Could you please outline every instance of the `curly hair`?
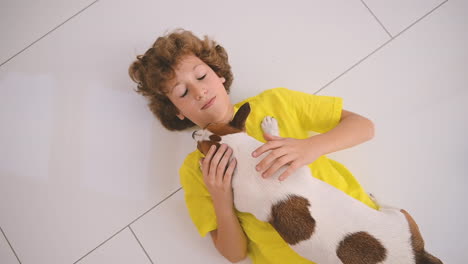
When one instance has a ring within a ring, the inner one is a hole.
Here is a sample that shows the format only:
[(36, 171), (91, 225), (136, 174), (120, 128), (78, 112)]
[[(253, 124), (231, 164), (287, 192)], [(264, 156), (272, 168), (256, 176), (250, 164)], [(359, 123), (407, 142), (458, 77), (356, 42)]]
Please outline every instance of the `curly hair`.
[(138, 84), (136, 92), (141, 94), (149, 100), (148, 106), (152, 112), (160, 121), (165, 128), (171, 131), (177, 131), (187, 129), (196, 125), (187, 118), (181, 120), (176, 116), (179, 112), (175, 105), (170, 101), (167, 95), (168, 91), (167, 83), (175, 77), (175, 68), (184, 56), (191, 54), (196, 56), (204, 62), (220, 77), (225, 77), (225, 81), (224, 86), (228, 94), (233, 80), (233, 76), (228, 60), (228, 56), (224, 48), (206, 36), (202, 40), (195, 36), (192, 32), (182, 29), (178, 29), (158, 38), (152, 46), (146, 51), (144, 55), (138, 55), (136, 60), (129, 66), (129, 74), (131, 79)]

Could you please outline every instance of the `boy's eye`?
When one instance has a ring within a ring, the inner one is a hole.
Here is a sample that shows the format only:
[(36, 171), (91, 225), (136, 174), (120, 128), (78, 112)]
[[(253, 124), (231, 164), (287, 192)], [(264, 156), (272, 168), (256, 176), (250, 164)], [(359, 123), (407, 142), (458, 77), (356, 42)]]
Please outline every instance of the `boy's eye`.
[(206, 74), (201, 77), (196, 79), (199, 80), (203, 80), (206, 76)]
[(187, 95), (188, 91), (188, 90), (187, 88), (181, 97), (185, 97)]

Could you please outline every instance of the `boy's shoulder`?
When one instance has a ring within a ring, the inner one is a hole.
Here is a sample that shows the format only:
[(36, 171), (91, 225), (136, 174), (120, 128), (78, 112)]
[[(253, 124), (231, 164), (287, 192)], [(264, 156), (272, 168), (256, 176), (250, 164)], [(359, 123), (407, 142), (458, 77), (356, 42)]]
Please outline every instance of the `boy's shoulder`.
[(287, 94), (290, 92), (292, 92), (293, 91), (284, 87), (275, 87), (277, 88), (273, 88), (265, 90), (257, 95), (258, 96), (262, 97), (265, 96), (271, 96)]
[(282, 98), (289, 95), (293, 91), (283, 87), (275, 87), (277, 88), (273, 88), (265, 90), (254, 96), (247, 98), (240, 102), (235, 105), (238, 107), (247, 102), (253, 102), (257, 101), (261, 102), (265, 102), (265, 100), (270, 100), (274, 98)]
[(203, 186), (202, 180), (203, 176), (201, 171), (199, 162), (202, 157), (202, 153), (197, 149), (196, 150), (188, 154), (185, 159), (181, 165), (179, 169), (179, 179), (182, 186), (185, 191), (191, 191)]
[(198, 165), (198, 160), (203, 156), (201, 152), (197, 149), (194, 150), (194, 151), (188, 154), (187, 155), (184, 160), (181, 166), (181, 169), (185, 167), (193, 168), (195, 166), (193, 165)]

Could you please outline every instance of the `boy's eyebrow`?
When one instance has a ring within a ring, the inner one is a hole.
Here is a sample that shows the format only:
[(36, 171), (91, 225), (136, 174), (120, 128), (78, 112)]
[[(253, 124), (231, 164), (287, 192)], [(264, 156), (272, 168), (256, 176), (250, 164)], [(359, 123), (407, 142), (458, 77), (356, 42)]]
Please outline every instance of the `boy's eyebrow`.
[(193, 70), (196, 70), (194, 69), (201, 65), (203, 65), (203, 63), (200, 63), (196, 65), (193, 67)]

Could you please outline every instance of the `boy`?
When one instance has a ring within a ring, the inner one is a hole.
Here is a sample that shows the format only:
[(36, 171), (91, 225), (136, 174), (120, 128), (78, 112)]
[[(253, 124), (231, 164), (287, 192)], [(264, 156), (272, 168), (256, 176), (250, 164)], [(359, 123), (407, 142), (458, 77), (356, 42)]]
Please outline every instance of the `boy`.
[[(272, 89), (233, 105), (228, 96), (233, 78), (226, 53), (223, 47), (206, 37), (202, 41), (188, 31), (178, 30), (157, 39), (153, 46), (143, 55), (139, 55), (130, 67), (129, 72), (131, 79), (138, 83), (138, 92), (148, 98), (150, 109), (168, 130), (182, 130), (195, 126), (204, 128), (211, 123), (228, 123), (240, 106), (246, 102), (250, 103), (252, 110), (246, 123), (246, 132), (260, 141), (269, 141), (251, 154), (256, 157), (269, 150), (269, 154), (258, 163), (257, 169), (264, 177), (268, 177), (284, 165), (290, 166), (280, 177), (283, 181), (297, 168), (304, 165), (309, 165), (313, 175), (343, 191), (373, 208), (377, 208), (349, 171), (342, 165), (323, 155), (359, 144), (371, 139), (374, 133), (374, 127), (371, 121), (359, 115), (342, 109), (342, 99), (337, 97), (317, 96), (281, 88)], [(231, 262), (237, 262), (249, 255), (254, 263), (312, 263), (296, 255), (269, 224), (258, 220), (250, 214), (235, 210), (233, 202), (231, 180), (237, 161), (229, 162), (232, 152), (226, 145), (221, 145), (218, 150), (211, 149), (205, 157), (197, 150), (189, 154), (180, 169), (181, 184), (184, 190), (186, 202), (190, 215), (200, 234), (204, 236), (209, 232), (218, 251)], [(267, 115), (274, 116), (278, 121), (282, 137), (276, 137), (262, 133), (260, 126), (261, 120)], [(308, 131), (314, 131), (322, 134), (310, 137)]]

